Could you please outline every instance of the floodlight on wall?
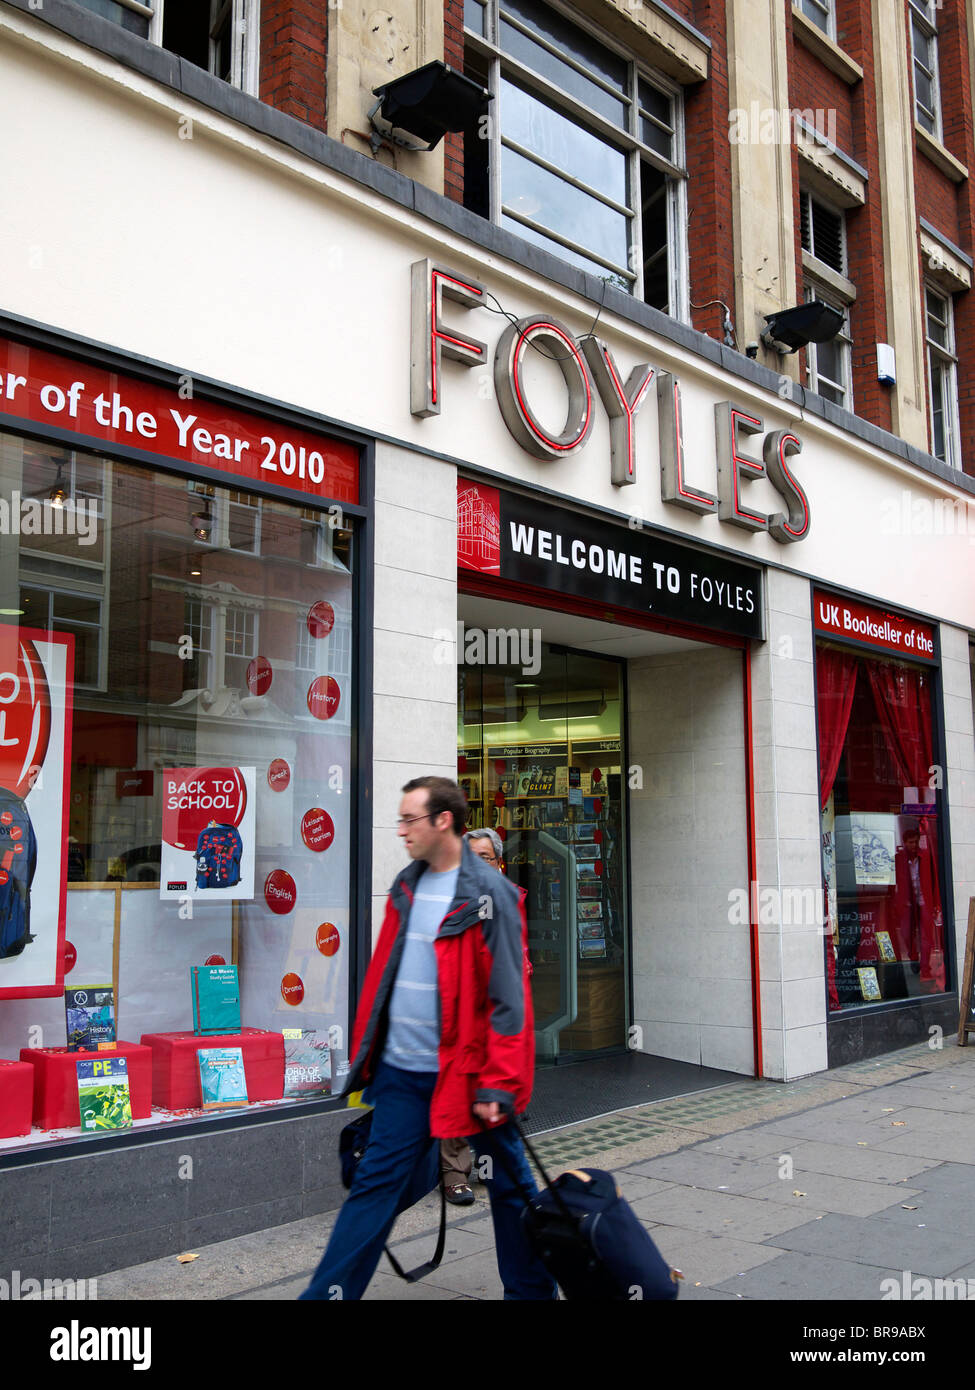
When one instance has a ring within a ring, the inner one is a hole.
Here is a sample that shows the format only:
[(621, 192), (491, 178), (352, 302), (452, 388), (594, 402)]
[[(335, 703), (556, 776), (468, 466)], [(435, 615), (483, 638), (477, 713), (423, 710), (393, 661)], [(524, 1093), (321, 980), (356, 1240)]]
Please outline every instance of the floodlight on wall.
[(844, 315), (841, 311), (819, 300), (814, 300), (764, 317), (768, 326), (761, 340), (768, 346), (782, 352), (793, 352), (812, 343), (826, 342), (836, 337), (843, 325)]
[(486, 112), (491, 94), (477, 83), (437, 59), (372, 91), (378, 100), (369, 115), (374, 153), (388, 133), (376, 126), (375, 119), (377, 114), (390, 126), (426, 142), (425, 149), (431, 152), (447, 132), (471, 131)]

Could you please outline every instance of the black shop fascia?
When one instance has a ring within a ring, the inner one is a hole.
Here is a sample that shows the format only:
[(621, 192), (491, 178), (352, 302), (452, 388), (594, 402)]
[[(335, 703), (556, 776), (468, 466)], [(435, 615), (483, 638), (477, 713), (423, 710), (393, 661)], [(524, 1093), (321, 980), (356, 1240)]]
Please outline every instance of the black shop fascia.
[(467, 478), (458, 478), (458, 562), (464, 589), (525, 600), (532, 591), (559, 596), (558, 606), (570, 611), (593, 611), (594, 606), (623, 621), (676, 632), (688, 630), (746, 640), (764, 640), (761, 568), (686, 545), (650, 531), (578, 513), (551, 503)]

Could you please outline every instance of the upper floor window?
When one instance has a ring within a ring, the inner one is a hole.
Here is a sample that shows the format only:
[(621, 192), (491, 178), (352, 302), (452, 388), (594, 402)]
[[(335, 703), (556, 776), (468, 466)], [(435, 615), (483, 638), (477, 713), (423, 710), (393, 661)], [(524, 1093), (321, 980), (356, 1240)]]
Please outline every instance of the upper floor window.
[(147, 0), (77, 0), (84, 7), (161, 46), (222, 79), (253, 94), (257, 93), (258, 23), (259, 0)]
[(937, 139), (941, 139), (941, 124), (937, 45), (937, 30), (935, 12), (941, 0), (909, 0), (914, 81), (915, 119), (927, 132)]
[(835, 0), (796, 0), (796, 7), (821, 30), (831, 38), (836, 38)]
[(804, 275), (803, 295), (805, 300), (817, 299), (833, 306), (845, 314), (843, 326), (834, 338), (824, 343), (810, 343), (806, 349), (807, 383), (810, 389), (846, 410), (852, 410), (852, 345), (849, 330), (848, 310), (856, 289), (846, 280), (847, 258), (845, 215), (802, 190), (800, 194), (800, 217)]
[(931, 453), (949, 466), (959, 467), (959, 433), (957, 403), (957, 359), (955, 352), (952, 299), (927, 284), (925, 290), (925, 312), (930, 418)]
[(199, 516), (203, 521), (197, 533), (197, 540), (209, 545), (252, 554), (260, 554), (262, 507), (260, 498), (240, 490), (219, 488), (207, 483), (193, 481), (186, 485), (192, 497), (201, 499)]
[(538, 0), (465, 0), (466, 72), (493, 92), (483, 141), (470, 136), (465, 141), (465, 206), (676, 317), (687, 318), (684, 180), (683, 111), (679, 87), (606, 45), (591, 29)]

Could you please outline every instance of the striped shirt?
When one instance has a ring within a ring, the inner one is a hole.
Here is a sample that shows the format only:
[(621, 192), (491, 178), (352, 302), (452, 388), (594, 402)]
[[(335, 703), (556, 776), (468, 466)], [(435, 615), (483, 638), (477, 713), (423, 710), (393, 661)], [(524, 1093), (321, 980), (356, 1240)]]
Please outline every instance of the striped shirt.
[(439, 1070), (440, 1019), (436, 955), (433, 942), (454, 898), (459, 871), (459, 867), (437, 874), (428, 868), (418, 880), (407, 924), (405, 943), (389, 1005), (389, 1025), (382, 1059), (390, 1065), (413, 1072), (435, 1072)]

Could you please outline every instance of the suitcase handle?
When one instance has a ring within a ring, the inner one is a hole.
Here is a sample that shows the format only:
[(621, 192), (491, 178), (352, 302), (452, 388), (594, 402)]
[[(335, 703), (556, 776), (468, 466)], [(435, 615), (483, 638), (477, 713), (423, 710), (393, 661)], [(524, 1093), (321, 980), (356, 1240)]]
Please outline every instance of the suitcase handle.
[[(547, 1189), (560, 1209), (565, 1218), (571, 1222), (575, 1222), (575, 1217), (566, 1204), (559, 1191), (549, 1176), (516, 1115), (512, 1113), (506, 1121), (514, 1127), (541, 1176)], [(498, 1156), (507, 1174), (515, 1184), (527, 1207), (532, 1199), (526, 1192), (522, 1184), (507, 1162), (503, 1149), (499, 1147)], [(481, 1121), (481, 1130), (485, 1133), (494, 1132)]]

